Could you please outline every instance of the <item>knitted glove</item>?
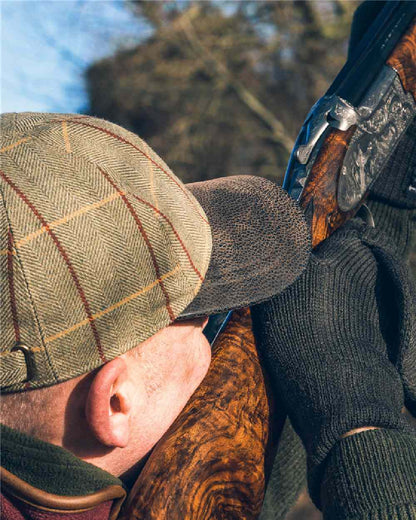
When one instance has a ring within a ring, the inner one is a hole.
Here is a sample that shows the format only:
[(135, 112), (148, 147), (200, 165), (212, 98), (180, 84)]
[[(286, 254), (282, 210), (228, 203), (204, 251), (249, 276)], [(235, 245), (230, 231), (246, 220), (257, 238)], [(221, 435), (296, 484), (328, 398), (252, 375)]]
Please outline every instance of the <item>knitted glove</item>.
[(402, 361), (397, 343), (406, 341), (413, 314), (411, 307), (409, 277), (405, 266), (396, 257), (382, 234), (367, 227), (358, 219), (349, 223), (327, 240), (313, 253), (309, 267), (297, 282), (276, 298), (252, 308), (253, 327), (259, 351), (276, 390), (286, 405), (292, 424), (304, 443), (308, 457), (308, 475), (311, 494), (317, 503), (324, 459), (343, 434), (353, 429), (366, 426), (399, 429), (406, 429), (406, 422), (401, 413), (404, 399), (402, 381), (394, 365), (399, 366)]
[(384, 232), (389, 238), (391, 244), (397, 248), (397, 252), (406, 260), (414, 243), (414, 229), (416, 225), (416, 117), (405, 134), (401, 139), (396, 149), (384, 168), (382, 172), (370, 190), (367, 204), (373, 214), (376, 227)]

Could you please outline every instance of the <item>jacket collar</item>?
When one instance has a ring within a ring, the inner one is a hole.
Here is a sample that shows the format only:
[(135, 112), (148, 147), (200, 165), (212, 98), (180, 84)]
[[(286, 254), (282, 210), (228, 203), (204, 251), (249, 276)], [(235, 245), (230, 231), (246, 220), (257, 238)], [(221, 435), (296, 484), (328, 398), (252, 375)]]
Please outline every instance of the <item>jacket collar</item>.
[(71, 512), (82, 511), (95, 508), (103, 502), (114, 501), (110, 518), (116, 517), (126, 494), (119, 479), (95, 466), (79, 459), (65, 449), (44, 442), (2, 425), (1, 426), (2, 470), (1, 480), (4, 492), (36, 507), (47, 510)]

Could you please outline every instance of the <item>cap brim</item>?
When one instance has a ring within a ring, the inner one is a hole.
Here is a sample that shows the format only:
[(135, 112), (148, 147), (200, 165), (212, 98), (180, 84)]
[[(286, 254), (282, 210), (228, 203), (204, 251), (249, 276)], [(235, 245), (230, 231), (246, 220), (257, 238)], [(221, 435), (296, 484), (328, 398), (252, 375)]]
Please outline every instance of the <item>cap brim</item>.
[(266, 179), (250, 176), (233, 176), (185, 185), (204, 208), (211, 227), (213, 242), (212, 254), (208, 270), (197, 296), (178, 317), (183, 319), (215, 314), (260, 303), (280, 293), (295, 281), (306, 268), (311, 249), (310, 232), (302, 211), (283, 189)]

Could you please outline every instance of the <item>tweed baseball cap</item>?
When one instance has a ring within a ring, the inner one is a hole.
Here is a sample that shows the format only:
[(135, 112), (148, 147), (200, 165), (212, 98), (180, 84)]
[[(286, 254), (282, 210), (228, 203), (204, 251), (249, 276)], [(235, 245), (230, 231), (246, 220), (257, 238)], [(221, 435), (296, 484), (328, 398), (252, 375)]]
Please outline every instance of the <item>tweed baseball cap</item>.
[(301, 211), (282, 190), (269, 181), (253, 177), (232, 177), (185, 186), (143, 140), (117, 125), (89, 116), (69, 114), (20, 113), (1, 115), (0, 173), (1, 183), (0, 275), (1, 307), (0, 383), (3, 392), (14, 392), (56, 384), (90, 371), (133, 348), (178, 318), (190, 318), (244, 306), (270, 298), (293, 282), (305, 268), (310, 250), (309, 233)]

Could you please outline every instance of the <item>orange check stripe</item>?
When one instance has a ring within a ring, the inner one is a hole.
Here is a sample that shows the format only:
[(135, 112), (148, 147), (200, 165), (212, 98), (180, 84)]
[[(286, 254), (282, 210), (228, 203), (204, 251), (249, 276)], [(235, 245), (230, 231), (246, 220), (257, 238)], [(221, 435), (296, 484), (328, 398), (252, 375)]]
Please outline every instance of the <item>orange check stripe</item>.
[[(91, 319), (96, 320), (109, 313), (126, 304), (152, 289), (162, 282), (166, 279), (176, 274), (180, 269), (179, 263), (176, 267), (169, 272), (165, 274), (159, 279), (156, 280), (147, 286), (117, 302), (109, 307), (93, 315)], [(69, 328), (62, 331), (52, 336), (47, 337), (45, 340), (45, 344), (50, 343), (64, 336), (65, 336), (83, 326), (87, 325), (89, 322), (88, 318), (82, 321), (75, 324)]]
[(0, 149), (0, 153), (2, 153), (10, 150), (14, 148), (19, 146), (19, 145), (28, 141), (32, 139), (31, 137), (26, 137), (28, 138), (23, 138), (18, 141)]
[(141, 198), (136, 195), (133, 195), (135, 199), (151, 208), (161, 217), (166, 221), (171, 228), (182, 248), (186, 255), (191, 266), (201, 281), (205, 280), (204, 279), (200, 272), (195, 265), (187, 249), (179, 235), (179, 234), (168, 217), (163, 213), (156, 207), (149, 202)]
[(90, 324), (100, 358), (103, 363), (107, 361), (104, 355), (97, 329), (94, 322), (89, 304), (84, 291), (81, 285), (78, 277), (65, 249), (52, 229), (50, 229), (48, 223), (33, 204), (26, 196), (4, 172), (0, 170), (0, 175), (15, 192), (19, 197), (30, 209), (46, 230), (57, 248), (65, 263), (66, 264), (82, 302)]
[(198, 208), (195, 204), (194, 200), (192, 199), (187, 191), (170, 173), (154, 160), (140, 148), (129, 141), (114, 133), (108, 130), (103, 128), (84, 121), (73, 119), (75, 120), (67, 120), (67, 122), (72, 122), (80, 125), (89, 127), (95, 129), (104, 133), (114, 138), (119, 141), (132, 147), (139, 152), (166, 175), (178, 186), (195, 208), (197, 212), (200, 217), (205, 223), (209, 224), (208, 220), (200, 213)]
[[(99, 208), (112, 201), (121, 197), (121, 193), (112, 193), (111, 195), (94, 203), (85, 206), (61, 218), (51, 222), (47, 227), (43, 226), (26, 236), (18, 240), (15, 244), (15, 248), (19, 249), (22, 246), (33, 240), (39, 236), (47, 232), (48, 228), (50, 229), (54, 229), (63, 224), (77, 217), (87, 213), (95, 209)], [(14, 251), (11, 252), (7, 249), (0, 251), (0, 255), (15, 254)]]
[(155, 271), (156, 277), (160, 282), (160, 287), (163, 293), (166, 303), (166, 308), (172, 323), (175, 319), (175, 316), (171, 307), (169, 295), (161, 277), (160, 269), (153, 248), (145, 230), (135, 210), (126, 196), (107, 173), (99, 167), (97, 166), (98, 169), (105, 178), (121, 197), (127, 208), (131, 214), (145, 242), (150, 254)]
[(67, 153), (71, 153), (71, 147), (68, 132), (67, 125), (66, 121), (62, 121), (62, 132), (65, 145), (65, 149)]

